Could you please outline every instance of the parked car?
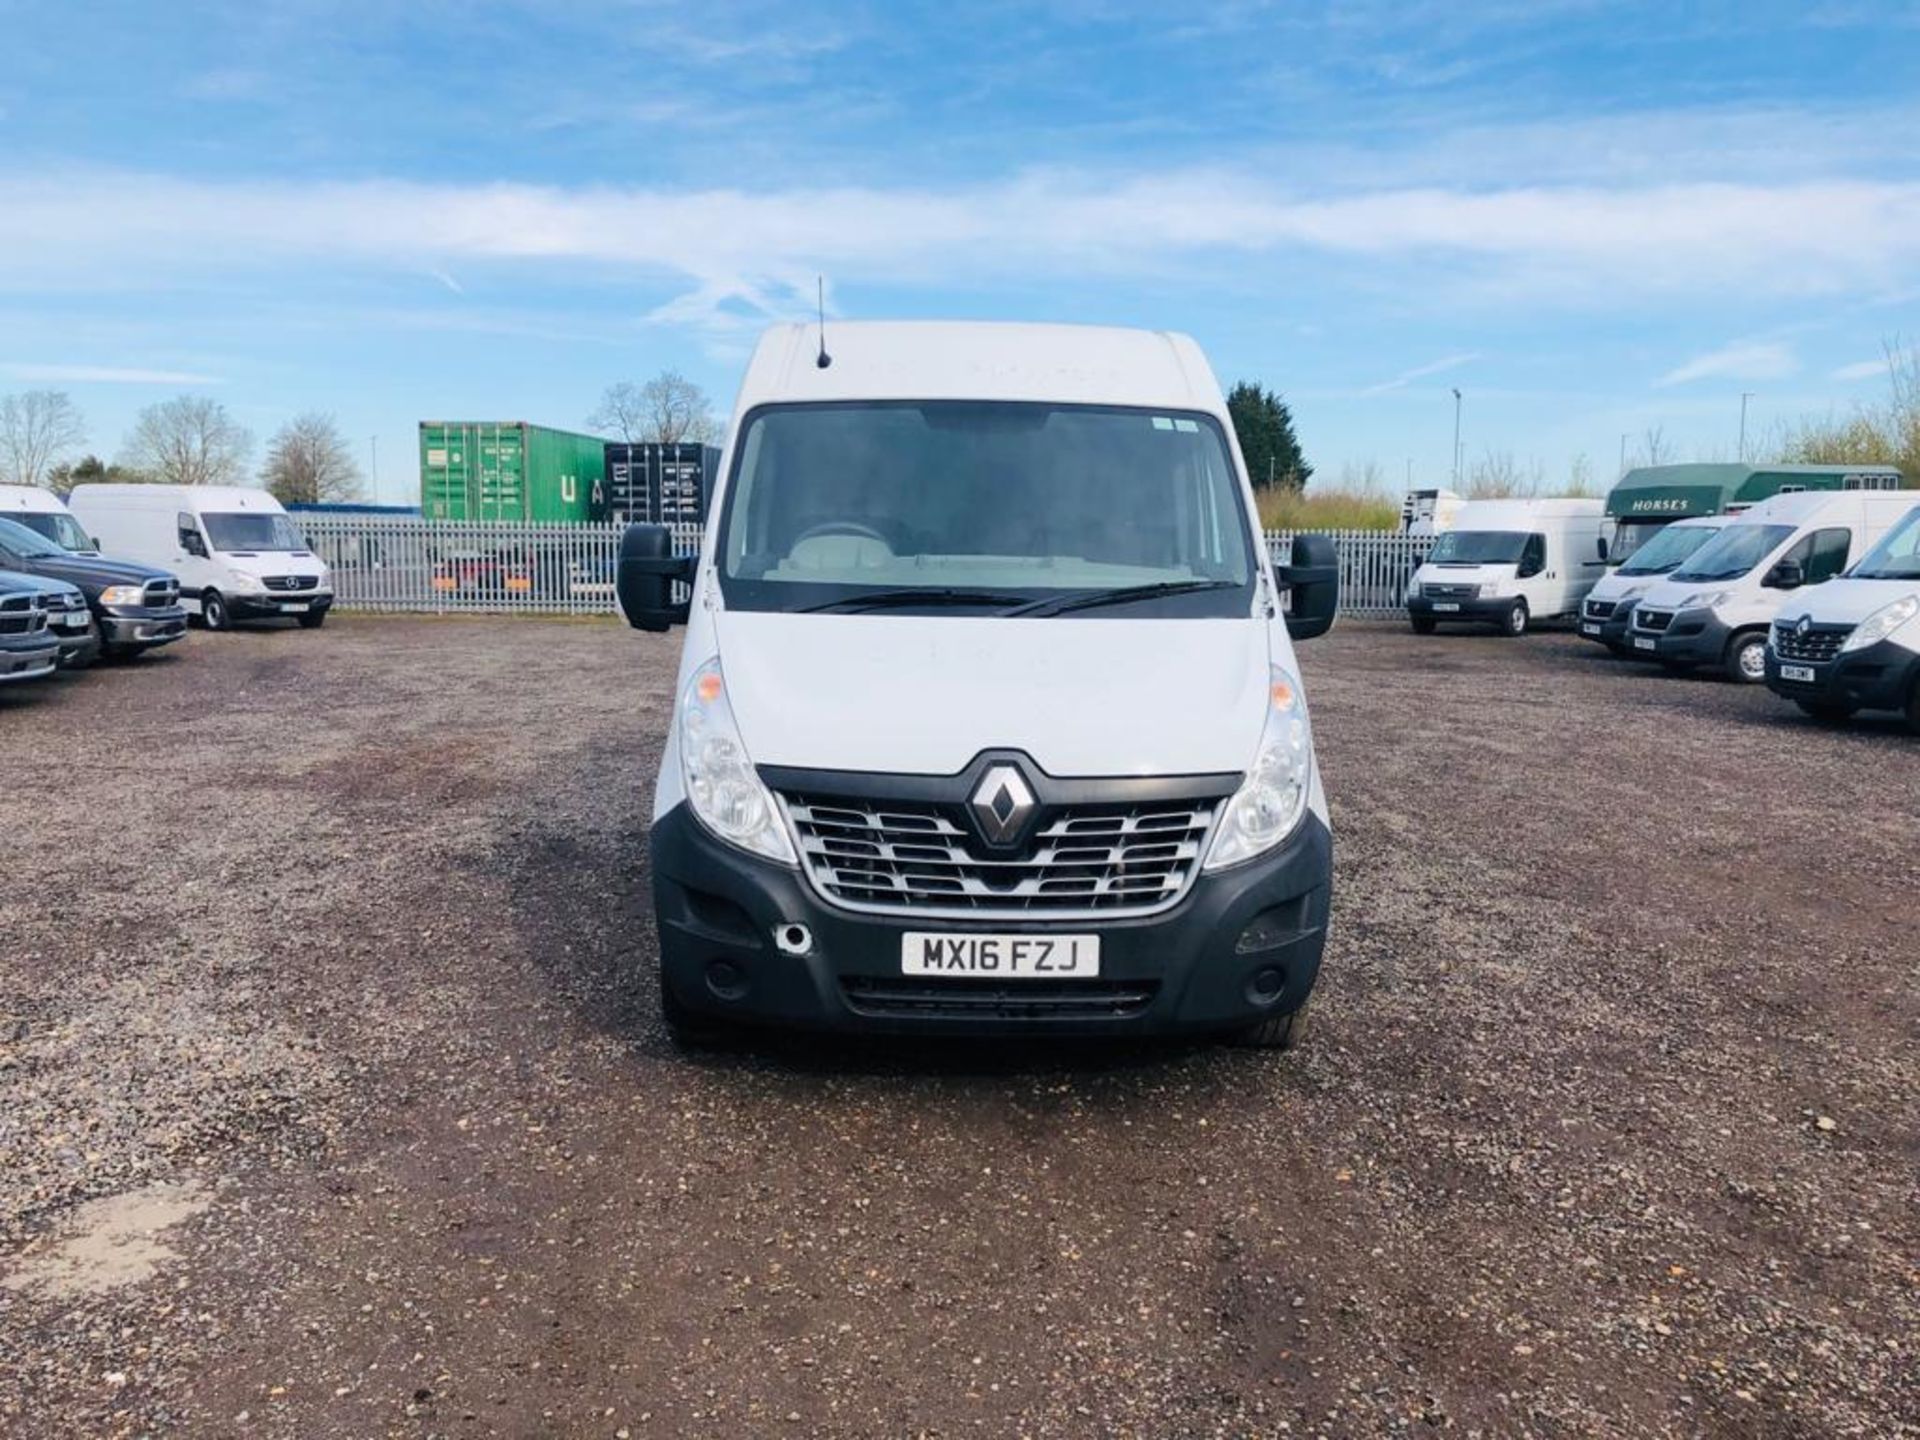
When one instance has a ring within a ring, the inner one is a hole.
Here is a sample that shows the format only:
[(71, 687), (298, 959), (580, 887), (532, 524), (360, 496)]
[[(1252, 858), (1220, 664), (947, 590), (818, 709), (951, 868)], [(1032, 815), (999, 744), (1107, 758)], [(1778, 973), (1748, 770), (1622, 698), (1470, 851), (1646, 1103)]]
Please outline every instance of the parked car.
[(1713, 665), (1734, 681), (1757, 684), (1765, 681), (1768, 631), (1786, 592), (1827, 582), (1847, 568), (1850, 559), (1877, 543), (1915, 502), (1911, 492), (1859, 490), (1779, 494), (1742, 511), (1676, 570), (1648, 590), (1636, 603), (1628, 634), (1633, 652), (1678, 670)]
[[(1290, 567), (1271, 566), (1227, 409), (1205, 357), (1186, 336), (1081, 327), (985, 324), (838, 324), (824, 359), (812, 328), (777, 326), (762, 338), (744, 379), (717, 495), (716, 541), (697, 561), (672, 557), (667, 527), (635, 524), (625, 532), (617, 585), (623, 613), (640, 629), (688, 626), (654, 803), (651, 853), (665, 1022), (688, 1040), (739, 1021), (843, 1031), (975, 1034), (1241, 1033), (1257, 1044), (1291, 1044), (1321, 963), (1331, 884), (1330, 831), (1293, 644), (1332, 625), (1339, 581), (1331, 541), (1297, 537)], [(674, 603), (672, 586), (690, 581), (700, 604)]]
[(1519, 636), (1537, 621), (1575, 615), (1604, 568), (1604, 550), (1601, 544), (1602, 505), (1599, 500), (1550, 498), (1540, 499), (1469, 501), (1455, 512), (1452, 529), (1439, 533), (1423, 565), (1416, 570), (1405, 602), (1414, 631), (1432, 634), (1441, 623), (1490, 624), (1506, 635)]
[(99, 656), (101, 648), (98, 628), (95, 624), (85, 593), (80, 587), (69, 582), (48, 577), (19, 576), (24, 580), (31, 580), (39, 587), (41, 607), (46, 611), (48, 632), (59, 644), (59, 668), (66, 670), (84, 669)]
[(1920, 505), (1914, 506), (1856, 565), (1839, 577), (1785, 601), (1774, 618), (1765, 663), (1766, 685), (1811, 715), (1828, 720), (1843, 719), (1862, 709), (1902, 712), (1909, 729), (1920, 734)]
[(15, 521), (0, 519), (0, 568), (69, 583), (83, 591), (94, 619), (101, 654), (122, 657), (171, 644), (185, 635), (187, 616), (179, 601), (178, 581), (168, 572), (132, 561), (67, 551)]
[(1628, 631), (1633, 610), (1640, 597), (1660, 578), (1675, 571), (1728, 522), (1729, 515), (1708, 515), (1669, 522), (1642, 542), (1624, 562), (1601, 577), (1582, 603), (1579, 632), (1583, 637), (1605, 645), (1617, 655), (1630, 650)]
[(75, 519), (66, 505), (51, 491), (40, 487), (20, 485), (0, 485), (0, 518), (10, 519), (35, 531), (62, 548), (77, 553), (97, 553), (98, 547)]
[(60, 650), (59, 642), (47, 629), (47, 613), (39, 601), (44, 583), (36, 576), (0, 572), (0, 685), (45, 678), (56, 672)]
[(242, 487), (88, 484), (74, 487), (69, 502), (76, 518), (109, 551), (167, 568), (179, 577), (183, 603), (211, 630), (225, 630), (238, 620), (293, 617), (304, 628), (319, 628), (335, 599), (327, 567), (312, 551), (278, 501), (267, 491)]

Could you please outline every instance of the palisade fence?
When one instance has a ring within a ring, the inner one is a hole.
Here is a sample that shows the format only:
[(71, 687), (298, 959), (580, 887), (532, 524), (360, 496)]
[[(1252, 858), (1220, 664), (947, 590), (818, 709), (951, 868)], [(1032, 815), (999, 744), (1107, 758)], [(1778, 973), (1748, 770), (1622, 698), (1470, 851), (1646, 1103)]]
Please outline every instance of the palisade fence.
[[(407, 516), (305, 513), (296, 518), (307, 540), (331, 570), (338, 609), (356, 611), (423, 613), (498, 612), (595, 615), (615, 612), (613, 589), (622, 525), (444, 521)], [(1392, 615), (1401, 611), (1406, 582), (1425, 554), (1432, 539), (1387, 532), (1329, 531), (1339, 556), (1343, 616)], [(696, 554), (702, 537), (697, 525), (673, 526), (674, 553)], [(1266, 538), (1275, 563), (1284, 563), (1291, 551), (1292, 534), (1272, 531)]]

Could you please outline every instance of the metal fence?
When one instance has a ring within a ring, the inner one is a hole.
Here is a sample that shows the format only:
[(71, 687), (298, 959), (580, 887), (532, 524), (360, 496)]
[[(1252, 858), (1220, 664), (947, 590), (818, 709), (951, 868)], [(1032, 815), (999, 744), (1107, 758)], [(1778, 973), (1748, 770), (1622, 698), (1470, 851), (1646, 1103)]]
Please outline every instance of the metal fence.
[[(307, 540), (332, 571), (337, 606), (345, 610), (424, 613), (495, 612), (597, 615), (614, 613), (613, 584), (622, 527), (616, 524), (552, 524), (429, 520), (407, 516), (308, 513), (297, 518)], [(1360, 616), (1398, 614), (1407, 582), (1432, 542), (1431, 538), (1372, 531), (1339, 531), (1330, 533), (1339, 555), (1342, 615)], [(697, 526), (673, 527), (674, 553), (696, 554), (702, 537)], [(1292, 534), (1272, 531), (1266, 538), (1275, 563), (1284, 563), (1290, 553)]]

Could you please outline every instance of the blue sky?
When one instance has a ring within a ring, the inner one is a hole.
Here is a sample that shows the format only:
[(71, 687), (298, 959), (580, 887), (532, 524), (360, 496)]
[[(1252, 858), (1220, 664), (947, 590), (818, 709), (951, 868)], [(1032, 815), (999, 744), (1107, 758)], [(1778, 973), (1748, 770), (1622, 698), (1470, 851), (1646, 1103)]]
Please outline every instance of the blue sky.
[(1286, 393), (1322, 479), (1372, 462), (1387, 483), (1446, 480), (1457, 384), (1469, 458), (1502, 451), (1556, 479), (1581, 455), (1600, 480), (1657, 425), (1674, 459), (1732, 455), (1742, 392), (1752, 392), (1750, 434), (1881, 394), (1883, 341), (1920, 335), (1920, 8), (1846, 3), (1653, 5), (1558, 3), (1153, 4), (1097, 0), (1060, 4), (494, 3), (0, 3), (10, 60), (0, 72), (0, 390), (64, 387), (86, 412), (92, 449), (111, 455), (140, 406), (185, 390), (215, 395), (260, 437), (309, 407), (334, 412), (363, 455), (377, 435), (382, 499), (412, 498), (418, 419), (511, 417), (578, 427), (607, 383), (678, 367), (728, 407), (754, 332), (809, 309), (818, 273), (839, 316), (1035, 318), (1170, 327), (1197, 335), (1224, 381), (1254, 377)]

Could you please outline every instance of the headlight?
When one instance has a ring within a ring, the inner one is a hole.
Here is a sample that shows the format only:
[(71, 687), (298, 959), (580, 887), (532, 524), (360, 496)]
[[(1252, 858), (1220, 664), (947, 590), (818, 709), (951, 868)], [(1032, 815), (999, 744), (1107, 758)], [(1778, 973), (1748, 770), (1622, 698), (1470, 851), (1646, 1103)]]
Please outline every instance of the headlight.
[(1893, 602), (1872, 613), (1847, 636), (1840, 648), (1842, 652), (1863, 648), (1884, 639), (1920, 614), (1920, 596), (1909, 595)]
[(1498, 581), (1480, 583), (1478, 593), (1481, 598), (1499, 598), (1502, 592), (1504, 582)]
[(260, 577), (245, 572), (233, 571), (234, 588), (239, 591), (248, 592), (260, 592), (266, 588)]
[(681, 702), (679, 750), (685, 792), (695, 816), (719, 838), (749, 851), (789, 865), (798, 863), (793, 846), (770, 793), (752, 768), (729, 705), (718, 657), (703, 664), (693, 675)]
[(100, 598), (102, 604), (113, 606), (138, 606), (144, 604), (144, 588), (139, 585), (117, 585), (104, 588)]
[(1310, 726), (1297, 680), (1276, 666), (1271, 671), (1270, 704), (1256, 756), (1244, 780), (1225, 807), (1203, 868), (1212, 871), (1251, 859), (1275, 847), (1295, 830), (1305, 812), (1311, 785), (1312, 757)]
[(1684, 598), (1675, 608), (1679, 610), (1702, 609), (1714, 609), (1726, 602), (1729, 598), (1729, 592), (1724, 590), (1705, 592), (1697, 592)]

